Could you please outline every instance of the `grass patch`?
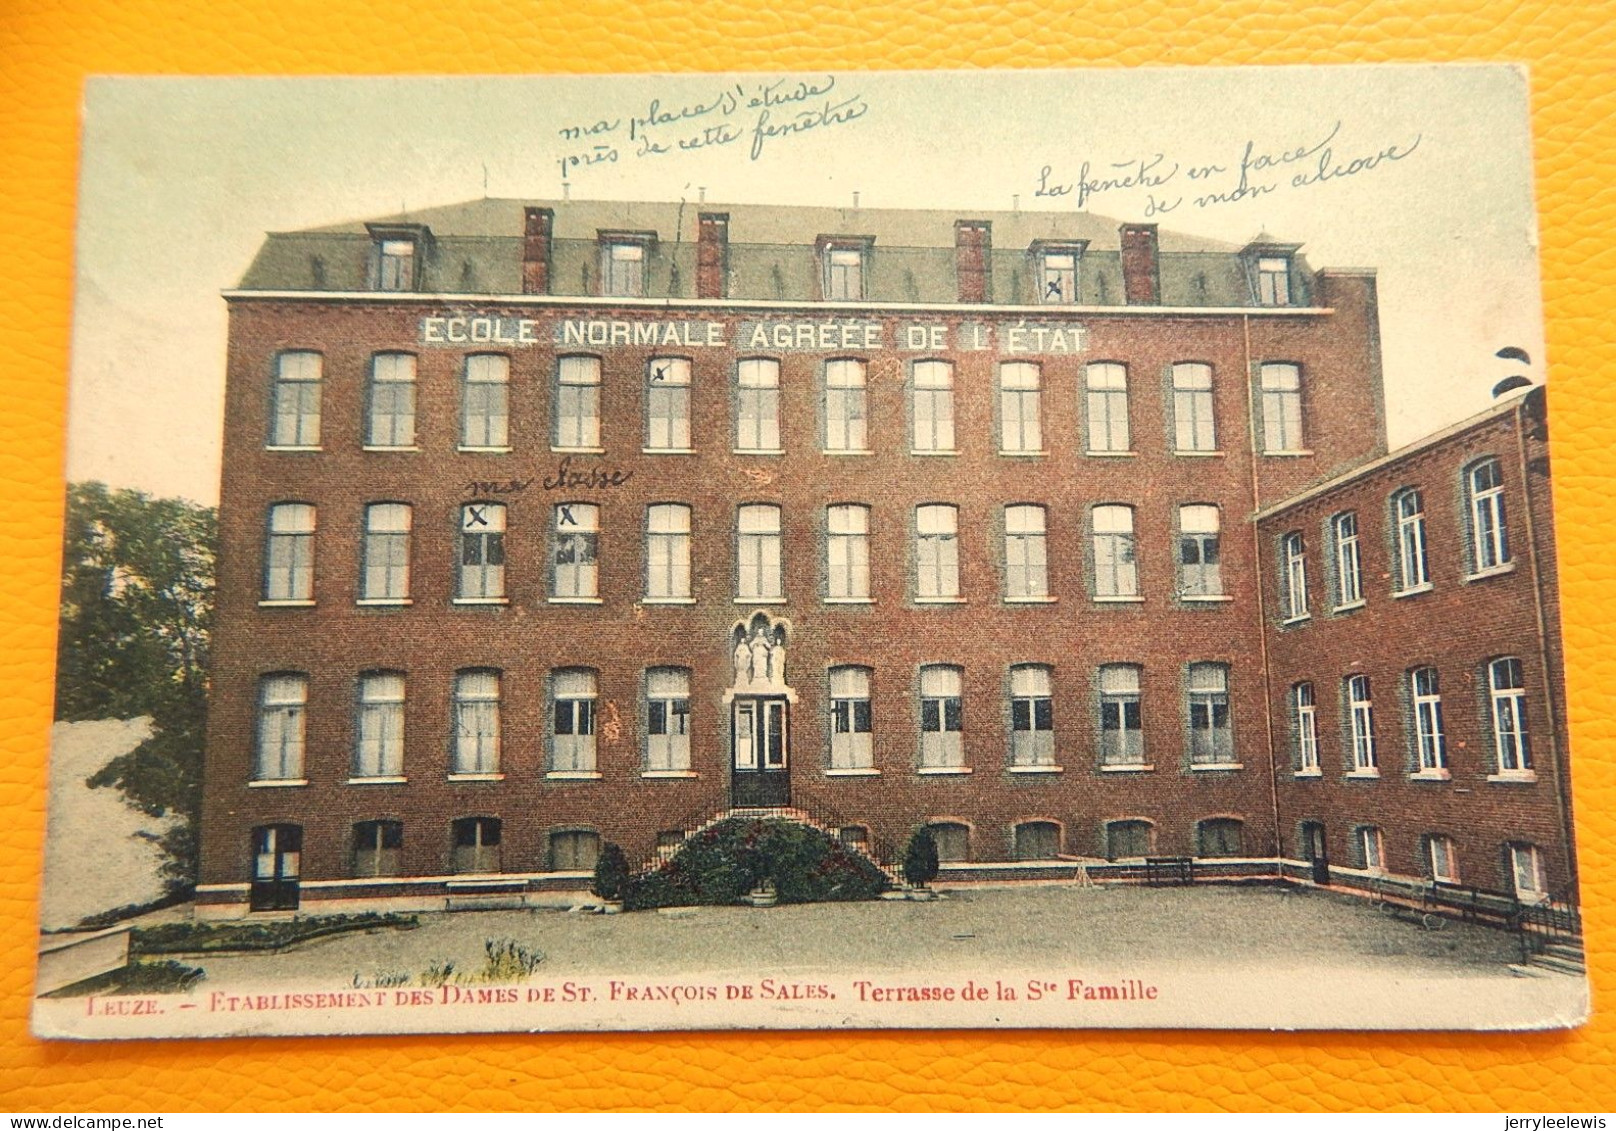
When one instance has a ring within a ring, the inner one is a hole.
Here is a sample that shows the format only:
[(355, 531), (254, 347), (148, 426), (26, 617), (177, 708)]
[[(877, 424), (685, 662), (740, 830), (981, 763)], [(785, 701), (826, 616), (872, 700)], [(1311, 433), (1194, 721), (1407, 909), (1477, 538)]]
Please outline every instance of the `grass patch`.
[(485, 940), (485, 959), (480, 969), (467, 971), (458, 970), (452, 961), (433, 961), (420, 976), (420, 984), (429, 987), (437, 987), (445, 985), (502, 984), (525, 981), (545, 959), (543, 952), (530, 949), (511, 939)]
[(48, 998), (68, 998), (88, 996), (153, 995), (186, 993), (206, 977), (203, 970), (170, 960), (149, 963), (135, 963), (56, 990), (41, 996)]
[(193, 953), (256, 952), (274, 950), (297, 943), (337, 934), (383, 928), (411, 929), (419, 925), (417, 916), (389, 913), (363, 913), (359, 914), (252, 923), (206, 923), (174, 922), (131, 931), (131, 954), (141, 955)]

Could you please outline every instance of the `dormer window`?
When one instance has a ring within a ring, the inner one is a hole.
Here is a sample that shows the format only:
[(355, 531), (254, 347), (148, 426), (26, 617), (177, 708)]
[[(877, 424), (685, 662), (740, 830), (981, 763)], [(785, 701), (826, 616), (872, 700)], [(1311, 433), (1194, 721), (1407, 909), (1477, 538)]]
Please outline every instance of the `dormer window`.
[(1255, 305), (1266, 307), (1305, 305), (1306, 299), (1305, 287), (1296, 275), (1297, 255), (1301, 245), (1277, 242), (1263, 233), (1244, 248), (1241, 256)]
[(646, 266), (649, 250), (654, 241), (653, 233), (618, 233), (602, 232), (599, 237), (601, 250), (600, 259), (601, 295), (611, 297), (641, 298), (646, 296)]
[(421, 225), (374, 225), (368, 225), (373, 242), (371, 279), (375, 290), (391, 292), (408, 292), (420, 289), (420, 261), (424, 253), (424, 244), (428, 236), (427, 230)]
[(865, 275), (868, 241), (853, 239), (830, 239), (822, 237), (819, 243), (822, 272), (822, 295), (826, 301), (858, 301), (866, 298)]
[(1291, 261), (1288, 256), (1261, 256), (1257, 260), (1258, 303), (1265, 306), (1281, 306), (1290, 305), (1290, 275)]

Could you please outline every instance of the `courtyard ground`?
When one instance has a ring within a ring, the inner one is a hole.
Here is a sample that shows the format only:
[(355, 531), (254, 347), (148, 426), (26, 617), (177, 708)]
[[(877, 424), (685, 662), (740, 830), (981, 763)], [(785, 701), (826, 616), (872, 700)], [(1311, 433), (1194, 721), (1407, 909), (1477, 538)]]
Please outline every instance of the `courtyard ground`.
[[(555, 909), (421, 914), (419, 928), (338, 935), (274, 954), (180, 957), (207, 974), (190, 992), (126, 1006), (110, 998), (37, 1002), (36, 1027), (41, 1034), (115, 1036), (600, 1029), (960, 1027), (1531, 1028), (1574, 1026), (1587, 1015), (1587, 983), (1565, 975), (1519, 976), (1519, 942), (1511, 932), (1453, 921), (1436, 930), (1378, 911), (1367, 901), (1335, 893), (1267, 886), (1200, 885), (1181, 888), (1042, 886), (954, 889), (938, 902), (879, 901), (805, 906), (690, 908), (611, 915)], [(529, 976), (480, 977), (489, 943), (543, 957)]]

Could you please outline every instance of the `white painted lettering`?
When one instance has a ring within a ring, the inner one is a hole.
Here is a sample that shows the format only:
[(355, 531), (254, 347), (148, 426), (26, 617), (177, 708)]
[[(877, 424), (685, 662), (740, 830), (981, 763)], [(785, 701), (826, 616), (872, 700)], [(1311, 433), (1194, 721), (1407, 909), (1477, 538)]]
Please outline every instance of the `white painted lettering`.
[(427, 317), (422, 320), (422, 340), (426, 343), (432, 344), (443, 343), (445, 339), (443, 335), (445, 319), (441, 317)]
[(448, 341), (455, 343), (461, 343), (467, 341), (466, 328), (468, 320), (463, 317), (452, 317), (447, 320), (446, 328)]

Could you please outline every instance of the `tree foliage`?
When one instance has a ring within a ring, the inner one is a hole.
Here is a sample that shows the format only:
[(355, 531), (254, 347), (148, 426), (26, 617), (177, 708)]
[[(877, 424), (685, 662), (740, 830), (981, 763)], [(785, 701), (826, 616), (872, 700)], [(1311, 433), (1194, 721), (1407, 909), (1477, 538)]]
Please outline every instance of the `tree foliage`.
[(937, 877), (940, 867), (938, 850), (934, 835), (930, 829), (923, 826), (916, 829), (907, 843), (902, 862), (902, 871), (905, 881), (915, 887), (924, 887)]
[(215, 511), (181, 499), (154, 499), (143, 493), (90, 482), (69, 485), (64, 533), (56, 717), (63, 721), (151, 716), (154, 733), (134, 750), (110, 762), (88, 781), (93, 787), (117, 786), (130, 804), (153, 816), (178, 815), (183, 821), (162, 838), (167, 860), (164, 877), (172, 887), (189, 886), (195, 875), (195, 823), (199, 808), (206, 705), (206, 662), (212, 614), (217, 521)]

